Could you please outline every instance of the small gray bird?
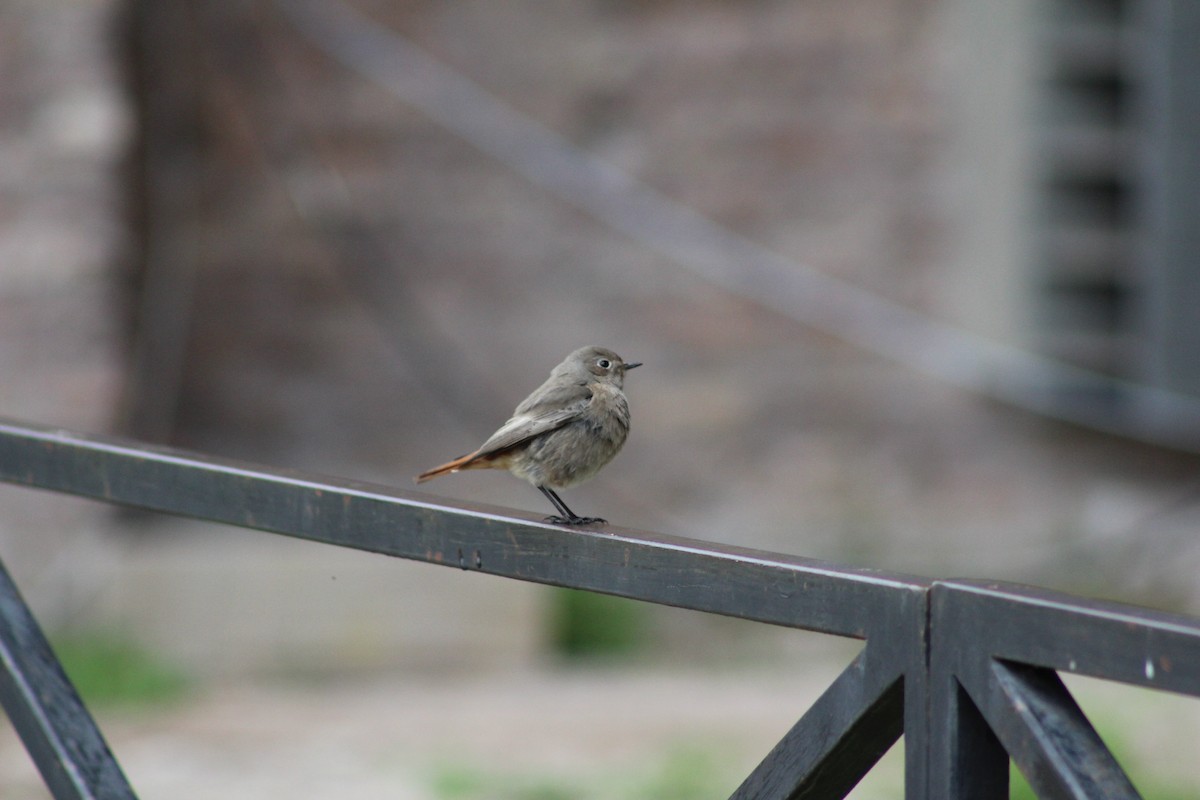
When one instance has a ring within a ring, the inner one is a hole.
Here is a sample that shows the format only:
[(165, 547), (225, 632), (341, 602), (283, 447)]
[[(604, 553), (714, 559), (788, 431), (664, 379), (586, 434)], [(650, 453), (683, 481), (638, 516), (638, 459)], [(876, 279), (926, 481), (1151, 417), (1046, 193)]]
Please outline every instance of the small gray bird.
[(641, 366), (640, 362), (627, 363), (611, 350), (590, 345), (576, 350), (551, 371), (550, 378), (515, 408), (513, 415), (477, 450), (420, 474), (415, 480), (420, 483), (441, 475), (468, 469), (505, 469), (536, 486), (550, 501), (560, 514), (546, 519), (556, 524), (575, 525), (607, 522), (599, 517), (580, 517), (570, 510), (554, 490), (574, 486), (593, 476), (617, 454), (626, 440), (630, 423), (629, 405), (623, 390), (625, 371)]

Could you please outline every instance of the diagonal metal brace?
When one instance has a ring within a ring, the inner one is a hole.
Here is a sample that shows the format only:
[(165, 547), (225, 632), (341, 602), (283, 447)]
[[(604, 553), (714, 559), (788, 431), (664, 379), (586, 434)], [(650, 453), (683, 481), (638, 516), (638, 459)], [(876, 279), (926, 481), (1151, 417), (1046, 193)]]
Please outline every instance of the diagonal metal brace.
[(135, 795), (92, 718), (70, 682), (10, 576), (0, 562), (0, 702), (56, 800), (137, 800)]
[(1052, 669), (996, 660), (992, 662), (992, 678), (998, 692), (987, 713), (998, 737), (1039, 798), (1071, 800), (1140, 800), (1140, 795), (1097, 733), (1056, 672)]
[(869, 643), (733, 794), (730, 800), (793, 800), (842, 797), (849, 792), (900, 737), (904, 726), (903, 673), (888, 669), (868, 658)]

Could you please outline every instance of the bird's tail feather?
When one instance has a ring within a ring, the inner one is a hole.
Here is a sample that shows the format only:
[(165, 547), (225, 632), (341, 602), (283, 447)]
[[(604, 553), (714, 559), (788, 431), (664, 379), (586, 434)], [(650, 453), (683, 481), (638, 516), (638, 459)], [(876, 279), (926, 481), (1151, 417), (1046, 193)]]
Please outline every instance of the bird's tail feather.
[(415, 483), (422, 483), (431, 479), (439, 476), (456, 472), (462, 469), (468, 469), (472, 467), (474, 459), (477, 459), (477, 452), (473, 452), (455, 459), (449, 462), (426, 471), (415, 477)]

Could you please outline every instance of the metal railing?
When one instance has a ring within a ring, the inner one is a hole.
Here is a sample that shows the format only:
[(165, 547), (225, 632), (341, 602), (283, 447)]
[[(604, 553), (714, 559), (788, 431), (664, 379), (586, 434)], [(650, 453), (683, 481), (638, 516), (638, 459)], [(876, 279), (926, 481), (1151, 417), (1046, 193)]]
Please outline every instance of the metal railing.
[[(905, 796), (910, 799), (1008, 798), (1008, 759), (1012, 757), (1040, 798), (1132, 798), (1140, 796), (1058, 678), (1060, 670), (1200, 697), (1200, 620), (1012, 586), (926, 579), (617, 528), (594, 530), (557, 527), (508, 509), (443, 502), (414, 492), (257, 466), (39, 426), (0, 421), (0, 480), (132, 507), (261, 530), (440, 565), (865, 640), (865, 647), (731, 796), (745, 800), (843, 797), (902, 735), (905, 741)], [(130, 786), (7, 573), (0, 566), (0, 700), (55, 798), (135, 798)]]

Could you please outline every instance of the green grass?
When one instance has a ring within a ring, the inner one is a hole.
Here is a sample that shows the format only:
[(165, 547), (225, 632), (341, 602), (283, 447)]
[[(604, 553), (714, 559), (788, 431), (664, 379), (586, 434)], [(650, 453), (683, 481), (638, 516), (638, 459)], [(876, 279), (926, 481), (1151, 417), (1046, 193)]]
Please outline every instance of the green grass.
[(738, 784), (740, 776), (716, 748), (682, 745), (671, 747), (640, 764), (615, 766), (605, 771), (590, 771), (577, 774), (548, 774), (503, 770), (490, 770), (459, 764), (445, 765), (435, 770), (430, 779), (431, 794), (439, 800), (691, 800), (696, 797), (725, 796)]
[[(692, 744), (673, 746), (652, 754), (638, 764), (613, 765), (606, 769), (589, 769), (574, 773), (521, 771), (519, 767), (494, 769), (457, 763), (442, 765), (434, 770), (429, 781), (432, 796), (440, 800), (689, 800), (693, 798), (726, 796), (745, 776), (722, 755), (723, 749), (714, 745)], [(1195, 790), (1161, 783), (1143, 776), (1137, 786), (1146, 800), (1191, 800), (1196, 797)], [(1011, 765), (1009, 800), (1039, 800), (1018, 770)], [(903, 797), (902, 781), (898, 781), (893, 792), (884, 787), (884, 795), (899, 800)]]
[(632, 655), (645, 648), (648, 641), (647, 628), (647, 610), (643, 604), (630, 600), (578, 590), (562, 589), (555, 591), (550, 620), (550, 642), (556, 653), (573, 658), (618, 658)]
[(144, 706), (171, 702), (182, 698), (190, 685), (183, 671), (168, 664), (125, 636), (113, 632), (90, 630), (65, 633), (53, 638), (53, 647), (68, 676), (85, 702), (92, 705)]
[(630, 800), (692, 800), (699, 797), (713, 797), (724, 796), (738, 784), (742, 776), (732, 774), (733, 766), (725, 763), (716, 753), (697, 746), (677, 746), (667, 751), (661, 760), (636, 781), (629, 796)]
[[(1196, 796), (1195, 789), (1186, 789), (1182, 787), (1160, 783), (1152, 779), (1148, 780), (1144, 779), (1135, 782), (1143, 800), (1194, 800)], [(1010, 766), (1010, 800), (1039, 800), (1018, 769), (1014, 766)], [(1118, 762), (1122, 760), (1121, 755), (1117, 753)]]
[(439, 768), (431, 779), (431, 788), (434, 796), (440, 800), (523, 800), (575, 800), (584, 796), (571, 787), (571, 782), (565, 779), (551, 777), (514, 774), (491, 774), (468, 767), (456, 766)]

